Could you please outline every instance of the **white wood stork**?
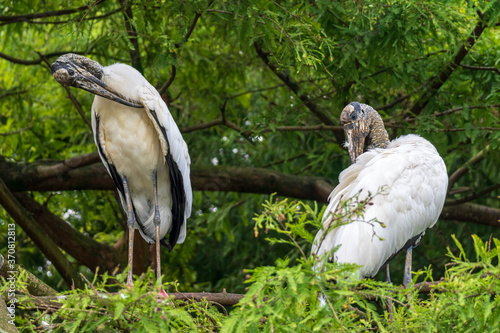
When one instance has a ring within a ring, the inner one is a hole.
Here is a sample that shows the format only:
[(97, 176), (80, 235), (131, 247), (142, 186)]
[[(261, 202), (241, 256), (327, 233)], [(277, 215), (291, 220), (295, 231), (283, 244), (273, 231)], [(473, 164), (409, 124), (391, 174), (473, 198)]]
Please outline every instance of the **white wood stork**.
[(127, 65), (119, 63), (104, 67), (97, 62), (77, 54), (65, 54), (57, 59), (51, 67), (54, 78), (64, 86), (71, 86), (83, 89), (96, 95), (92, 107), (92, 126), (96, 145), (102, 161), (116, 185), (124, 208), (128, 215), (129, 241), (128, 263), (129, 267), (127, 285), (132, 286), (134, 228), (138, 229), (143, 238), (149, 243), (156, 243), (156, 257), (157, 279), (161, 282), (160, 253), (160, 243), (171, 250), (176, 243), (182, 243), (186, 236), (186, 219), (191, 215), (192, 193), (190, 178), (190, 159), (187, 146), (165, 103), (154, 87), (135, 69)]
[[(411, 283), (411, 249), (418, 244), (426, 229), (434, 226), (442, 210), (446, 196), (448, 179), (445, 164), (432, 144), (418, 135), (411, 134), (400, 137), (390, 142), (380, 115), (369, 105), (352, 102), (344, 108), (341, 114), (341, 120), (346, 136), (346, 143), (352, 164), (340, 174), (338, 186), (331, 192), (323, 220), (323, 229), (319, 231), (313, 244), (312, 252), (320, 257), (326, 255), (328, 259), (341, 263), (354, 263), (361, 266), (358, 277), (373, 277), (386, 263), (389, 275), (388, 262), (400, 251), (407, 249), (407, 254), (403, 282), (406, 287)], [(344, 213), (339, 202), (358, 196), (357, 201), (365, 200), (370, 194), (374, 196), (371, 205), (367, 205), (363, 215), (356, 218), (354, 222), (332, 229), (332, 213)], [(369, 150), (363, 153), (365, 139)], [(385, 227), (379, 223), (369, 223), (373, 218), (382, 223)], [(381, 194), (375, 195), (382, 187), (386, 189)], [(332, 254), (332, 250), (338, 246), (338, 250)]]

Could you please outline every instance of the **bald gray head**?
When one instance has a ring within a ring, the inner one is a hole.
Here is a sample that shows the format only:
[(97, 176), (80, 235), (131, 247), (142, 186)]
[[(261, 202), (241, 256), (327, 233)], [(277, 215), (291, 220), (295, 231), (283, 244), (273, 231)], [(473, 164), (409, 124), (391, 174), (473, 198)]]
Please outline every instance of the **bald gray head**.
[(340, 117), (341, 123), (344, 128), (347, 143), (347, 147), (350, 155), (351, 163), (355, 163), (358, 156), (362, 154), (365, 142), (366, 140), (369, 148), (385, 148), (389, 142), (387, 131), (385, 129), (382, 119), (376, 110), (375, 110), (369, 105), (356, 102), (352, 102), (343, 109)]
[(111, 100), (124, 105), (137, 108), (141, 108), (144, 106), (136, 101), (132, 101), (118, 93), (102, 81), (104, 73), (104, 69), (98, 62), (80, 55), (70, 53), (61, 56), (52, 64), (51, 69), (53, 76), (58, 82), (64, 86), (71, 86), (85, 90), (92, 93)]

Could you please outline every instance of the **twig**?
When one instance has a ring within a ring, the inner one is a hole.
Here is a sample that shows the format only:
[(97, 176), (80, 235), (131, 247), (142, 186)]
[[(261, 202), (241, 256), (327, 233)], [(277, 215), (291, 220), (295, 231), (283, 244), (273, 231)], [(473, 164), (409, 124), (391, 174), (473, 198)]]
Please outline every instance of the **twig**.
[(497, 184), (490, 186), (483, 190), (479, 192), (459, 199), (451, 200), (447, 200), (445, 204), (448, 206), (458, 205), (461, 204), (472, 201), (487, 194), (496, 190), (500, 188), (500, 184)]
[(465, 65), (461, 64), (459, 65), (463, 68), (475, 70), (496, 71), (495, 72), (498, 74), (500, 74), (500, 69), (499, 69), (496, 67), (489, 67), (477, 66)]
[(440, 112), (435, 112), (433, 115), (433, 116), (438, 117), (454, 113), (454, 112), (459, 111), (466, 109), (474, 109), (489, 108), (493, 108), (500, 107), (500, 104), (494, 104), (490, 105), (468, 106), (459, 107), (455, 108)]
[(205, 123), (203, 123), (189, 127), (182, 128), (181, 131), (183, 133), (188, 133), (193, 132), (199, 130), (207, 129), (221, 124), (223, 123), (223, 119), (221, 118), (219, 118), (212, 121)]
[(165, 83), (158, 91), (161, 96), (169, 87), (173, 82), (175, 78), (176, 74), (176, 67), (177, 66), (173, 65), (171, 67), (171, 74), (169, 78)]

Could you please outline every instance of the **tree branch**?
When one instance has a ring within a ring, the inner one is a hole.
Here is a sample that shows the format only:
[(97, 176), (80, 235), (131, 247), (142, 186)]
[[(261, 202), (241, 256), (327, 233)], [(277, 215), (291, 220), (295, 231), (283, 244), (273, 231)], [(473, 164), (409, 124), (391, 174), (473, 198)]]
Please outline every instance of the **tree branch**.
[(495, 71), (498, 74), (500, 74), (500, 69), (499, 69), (496, 67), (491, 67), (477, 66), (473, 66), (460, 64), (461, 67), (466, 69), (477, 70), (491, 71)]
[(483, 190), (473, 194), (457, 199), (451, 200), (447, 200), (445, 203), (446, 206), (450, 206), (457, 205), (472, 201), (498, 189), (500, 189), (500, 184), (495, 184), (491, 186), (490, 186)]
[(54, 214), (45, 206), (40, 204), (35, 200), (23, 193), (15, 193), (16, 198), (24, 208), (28, 214), (32, 216), (39, 230), (41, 229), (53, 243), (70, 255), (80, 264), (84, 265), (95, 272), (98, 266), (103, 271), (112, 272), (120, 262), (125, 264), (126, 260), (125, 255), (125, 251), (119, 251), (122, 249), (116, 249), (109, 245), (104, 243), (100, 243), (76, 230), (73, 226)]
[(10, 23), (27, 21), (32, 19), (52, 17), (56, 16), (60, 16), (74, 13), (87, 10), (98, 5), (102, 3), (107, 0), (96, 0), (94, 3), (87, 5), (82, 6), (77, 8), (54, 11), (27, 14), (15, 15), (0, 15), (0, 22), (8, 22)]
[(9, 214), (26, 233), (43, 253), (47, 259), (51, 261), (54, 266), (61, 275), (68, 286), (75, 286), (79, 288), (83, 287), (83, 283), (75, 268), (71, 264), (52, 239), (42, 230), (39, 227), (33, 216), (27, 211), (11, 192), (2, 179), (0, 179), (0, 203)]
[[(49, 58), (59, 56), (68, 53), (72, 52), (70, 51), (66, 51), (68, 52), (55, 52), (43, 55), (38, 59), (34, 60), (27, 60), (15, 58), (4, 53), (0, 52), (0, 58), (2, 58), (16, 64), (27, 65), (38, 65), (42, 63), (43, 62), (43, 58)], [(73, 53), (80, 53), (78, 52), (74, 52), (73, 50)]]
[[(24, 20), (24, 22), (31, 24), (41, 24), (48, 25), (52, 24), (54, 25), (63, 24), (67, 24), (73, 20), (50, 21), (42, 21)], [(121, 7), (105, 14), (86, 18), (82, 18), (80, 22), (84, 20), (88, 21), (89, 20), (96, 20), (108, 17), (121, 11), (122, 9)], [(5, 23), (0, 23), (0, 27), (7, 24), (13, 23), (15, 22), (3, 22)]]
[(500, 209), (495, 208), (471, 203), (467, 203), (459, 205), (444, 207), (439, 219), (467, 222), (471, 222), (475, 223), (489, 226), (500, 227)]
[[(321, 203), (326, 203), (329, 195), (336, 184), (332, 181), (321, 177), (310, 177), (298, 176), (262, 168), (230, 167), (192, 167), (191, 172), (191, 182), (195, 191), (214, 191), (268, 194), (276, 193), (281, 196), (310, 200), (315, 200)], [(87, 154), (63, 161), (47, 161), (32, 163), (13, 163), (0, 158), (0, 173), (8, 186), (14, 191), (53, 191), (76, 190), (114, 190), (115, 186), (103, 165), (99, 163), (88, 165), (92, 160), (99, 160), (97, 153)], [(459, 206), (445, 207), (441, 216), (442, 219), (462, 221), (496, 226), (500, 226), (496, 221), (500, 219), (500, 209), (470, 204), (464, 204)], [(467, 216), (463, 214), (462, 210), (468, 210)], [(79, 158), (86, 162), (79, 162)]]
[(445, 83), (456, 68), (457, 68), (481, 35), (487, 25), (482, 18), (480, 18), (475, 28), (460, 48), (454, 58), (439, 74), (432, 78), (428, 89), (426, 89), (417, 102), (411, 107), (411, 112), (415, 115), (420, 114), (427, 105)]
[[(208, 293), (204, 292), (198, 293), (185, 293), (181, 292), (171, 293), (169, 291), (168, 295), (172, 297), (176, 300), (185, 301), (191, 301), (198, 302), (205, 299), (209, 302), (214, 302), (224, 306), (234, 306), (243, 298), (244, 294), (237, 294), (224, 292), (218, 293)], [(63, 306), (60, 302), (61, 297), (68, 297), (66, 296), (37, 296), (21, 294), (15, 294), (20, 299), (24, 297), (29, 297), (29, 302), (33, 302), (35, 308), (48, 309), (54, 312)], [(95, 295), (94, 298), (106, 296), (107, 295)], [(159, 302), (163, 302), (163, 300), (159, 300)]]
[(490, 108), (496, 108), (500, 107), (500, 104), (495, 104), (491, 105), (487, 105), (481, 106), (482, 105), (476, 106), (467, 106), (459, 107), (455, 108), (440, 112), (435, 112), (433, 115), (436, 117), (438, 117), (454, 113), (455, 112), (460, 111), (466, 109), (471, 109)]

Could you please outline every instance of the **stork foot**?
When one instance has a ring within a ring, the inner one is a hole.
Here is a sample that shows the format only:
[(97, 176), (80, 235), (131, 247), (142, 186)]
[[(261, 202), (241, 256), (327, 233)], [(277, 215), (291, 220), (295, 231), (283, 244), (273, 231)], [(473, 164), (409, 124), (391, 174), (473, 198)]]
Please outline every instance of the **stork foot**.
[(168, 293), (160, 286), (160, 289), (158, 293), (158, 297), (161, 298), (168, 299), (169, 297)]

